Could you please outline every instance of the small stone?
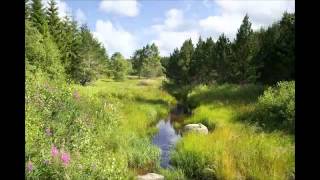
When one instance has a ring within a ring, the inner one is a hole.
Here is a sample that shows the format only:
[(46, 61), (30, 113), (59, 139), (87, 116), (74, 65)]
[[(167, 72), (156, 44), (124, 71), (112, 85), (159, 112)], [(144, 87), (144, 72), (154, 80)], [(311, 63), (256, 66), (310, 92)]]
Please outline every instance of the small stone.
[(198, 124), (189, 124), (184, 127), (184, 132), (186, 133), (191, 132), (195, 132), (203, 134), (208, 134), (208, 128), (202, 124), (200, 123)]
[(139, 174), (138, 179), (139, 180), (164, 180), (164, 176), (154, 173), (149, 173), (141, 176)]

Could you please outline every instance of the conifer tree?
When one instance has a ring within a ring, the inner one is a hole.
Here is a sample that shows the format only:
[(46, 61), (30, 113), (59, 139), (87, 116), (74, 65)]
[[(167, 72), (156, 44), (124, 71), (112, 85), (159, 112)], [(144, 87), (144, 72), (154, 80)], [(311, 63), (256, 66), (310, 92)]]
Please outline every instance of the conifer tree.
[(220, 83), (227, 82), (232, 75), (231, 66), (231, 61), (230, 63), (231, 57), (231, 43), (227, 37), (223, 34), (221, 35), (220, 35), (216, 43), (215, 50), (216, 67), (218, 76), (217, 77), (217, 81)]
[(61, 38), (61, 34), (60, 27), (61, 29), (60, 20), (58, 15), (58, 11), (57, 2), (56, 4), (55, 0), (49, 0), (48, 5), (49, 6), (46, 11), (46, 16), (48, 24), (48, 28), (50, 33), (54, 39), (55, 42), (58, 42)]
[(253, 64), (253, 55), (254, 57), (252, 42), (253, 32), (251, 28), (251, 23), (249, 20), (249, 16), (247, 15), (246, 14), (239, 29), (238, 30), (235, 41), (233, 45), (233, 50), (232, 69), (232, 73), (233, 75), (230, 80), (233, 82), (240, 83), (244, 83), (253, 82), (257, 79), (256, 72), (256, 68)]
[(43, 6), (41, 2), (41, 0), (32, 0), (31, 9), (30, 19), (34, 27), (35, 26), (39, 31), (39, 32), (45, 36), (47, 35), (48, 31), (48, 26), (46, 20), (45, 14)]

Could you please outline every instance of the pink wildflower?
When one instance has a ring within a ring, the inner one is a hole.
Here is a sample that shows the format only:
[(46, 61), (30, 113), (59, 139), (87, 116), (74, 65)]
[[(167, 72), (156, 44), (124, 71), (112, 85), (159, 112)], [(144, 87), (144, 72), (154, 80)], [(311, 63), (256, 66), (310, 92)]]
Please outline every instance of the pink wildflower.
[(51, 151), (51, 153), (52, 157), (56, 157), (57, 156), (59, 152), (57, 148), (54, 146), (52, 146)]
[(33, 169), (33, 165), (31, 161), (30, 160), (27, 164), (27, 168), (28, 172), (31, 172)]
[(69, 164), (70, 160), (70, 155), (67, 153), (62, 153), (61, 156), (61, 160), (62, 160), (64, 165), (67, 166)]

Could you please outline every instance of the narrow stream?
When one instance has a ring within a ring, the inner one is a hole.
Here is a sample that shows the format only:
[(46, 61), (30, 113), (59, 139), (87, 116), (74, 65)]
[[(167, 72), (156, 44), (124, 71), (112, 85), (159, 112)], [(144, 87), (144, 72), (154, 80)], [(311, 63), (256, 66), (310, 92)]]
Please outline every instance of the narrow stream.
[(158, 130), (159, 129), (158, 133), (154, 136), (153, 140), (153, 144), (157, 145), (161, 150), (161, 159), (160, 166), (164, 168), (166, 168), (170, 167), (170, 152), (174, 147), (177, 141), (181, 138), (181, 134), (179, 130), (174, 129), (173, 125), (174, 119), (174, 118), (177, 114), (173, 112), (174, 113), (170, 113), (169, 117), (166, 119), (160, 120), (157, 125)]

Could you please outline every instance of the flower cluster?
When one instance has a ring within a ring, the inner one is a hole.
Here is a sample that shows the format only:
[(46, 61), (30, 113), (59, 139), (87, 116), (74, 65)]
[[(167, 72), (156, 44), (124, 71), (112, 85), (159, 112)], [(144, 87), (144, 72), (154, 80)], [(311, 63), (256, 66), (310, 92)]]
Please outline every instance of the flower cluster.
[(30, 161), (28, 161), (27, 165), (27, 169), (29, 173), (33, 170), (33, 163)]
[(58, 148), (56, 146), (52, 146), (51, 151), (51, 156), (54, 158), (58, 157), (59, 153), (60, 155), (60, 159), (65, 167), (66, 166), (70, 163), (71, 157), (70, 159), (70, 154), (66, 152), (60, 151), (60, 154)]

